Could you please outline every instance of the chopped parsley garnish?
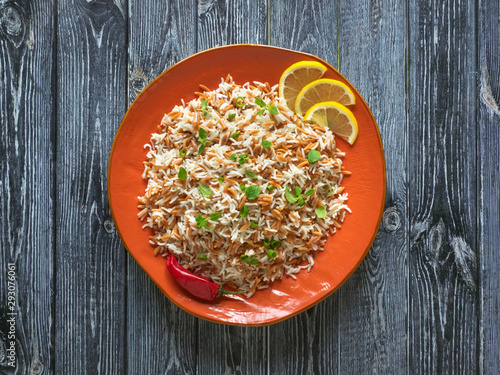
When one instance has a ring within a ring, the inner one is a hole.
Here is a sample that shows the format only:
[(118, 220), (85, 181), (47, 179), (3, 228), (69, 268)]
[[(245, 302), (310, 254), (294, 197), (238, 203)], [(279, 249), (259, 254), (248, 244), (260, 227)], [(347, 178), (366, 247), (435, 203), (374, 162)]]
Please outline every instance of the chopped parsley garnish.
[(279, 113), (278, 109), (274, 105), (270, 105), (268, 106), (269, 112), (273, 115), (278, 115)]
[(197, 228), (202, 229), (200, 228), (206, 227), (204, 228), (209, 229), (208, 225), (207, 224), (207, 220), (204, 218), (203, 218), (201, 214), (198, 214), (195, 219), (196, 220), (196, 224)]
[(268, 140), (264, 140), (261, 142), (261, 146), (264, 148), (268, 148), (272, 147), (272, 143)]
[(265, 108), (260, 110), (257, 112), (257, 115), (261, 115), (264, 114), (265, 110)]
[(223, 214), (223, 212), (214, 212), (209, 215), (209, 219), (213, 221), (216, 221), (220, 219)]
[(296, 197), (297, 196), (302, 193), (302, 189), (298, 186), (297, 185), (294, 189)]
[(240, 190), (243, 192), (247, 191), (246, 190), (246, 186), (243, 184), (244, 185), (240, 185)]
[(327, 212), (325, 207), (323, 206), (319, 206), (315, 211), (317, 217), (322, 219), (326, 218)]
[(288, 202), (293, 204), (297, 202), (297, 198), (291, 191), (288, 187), (285, 190), (285, 197)]
[(198, 132), (198, 137), (197, 141), (201, 144), (198, 150), (198, 155), (200, 155), (202, 153), (206, 146), (207, 140), (207, 133), (205, 129), (201, 128), (200, 128)]
[(237, 159), (237, 155), (238, 154), (234, 153), (230, 155), (230, 160), (235, 161)]
[(246, 195), (248, 199), (252, 200), (256, 198), (261, 192), (261, 190), (259, 186), (256, 185), (252, 185), (245, 189), (245, 195)]
[(314, 192), (314, 188), (307, 190), (304, 195), (307, 197), (312, 195)]
[(197, 257), (198, 259), (203, 260), (207, 260), (207, 254), (199, 254)]
[(257, 265), (259, 262), (260, 261), (256, 258), (255, 258), (252, 256), (251, 258), (250, 256), (249, 263), (253, 265)]
[(187, 176), (187, 172), (185, 168), (184, 167), (180, 167), (178, 174), (178, 178), (181, 180), (186, 180)]
[(207, 100), (205, 99), (203, 99), (200, 104), (200, 108), (202, 111), (202, 116), (203, 118), (207, 118), (209, 114), (209, 110), (207, 109), (208, 105)]
[(199, 184), (198, 187), (198, 188), (200, 192), (204, 197), (208, 198), (210, 197), (212, 193), (212, 189), (209, 187), (203, 184)]
[(320, 158), (321, 157), (321, 153), (319, 151), (312, 149), (314, 150), (310, 150), (308, 154), (308, 160), (310, 164), (313, 164), (317, 162)]
[(300, 207), (303, 207), (305, 204), (305, 202), (302, 196), (298, 196), (297, 201)]
[(243, 206), (240, 211), (240, 216), (244, 218), (248, 216), (249, 210), (250, 209), (246, 206)]
[(265, 102), (261, 99), (257, 97), (255, 99), (255, 103), (261, 107), (261, 108), (265, 108), (267, 106)]
[(241, 259), (247, 263), (249, 263), (253, 265), (257, 265), (259, 262), (259, 260), (253, 256), (253, 255), (249, 257), (248, 255), (244, 254), (240, 256)]
[(238, 163), (241, 165), (245, 164), (247, 159), (248, 159), (249, 155), (246, 153), (239, 155), (238, 158)]
[(253, 171), (249, 170), (245, 170), (245, 173), (248, 178), (252, 179), (257, 178), (257, 176)]

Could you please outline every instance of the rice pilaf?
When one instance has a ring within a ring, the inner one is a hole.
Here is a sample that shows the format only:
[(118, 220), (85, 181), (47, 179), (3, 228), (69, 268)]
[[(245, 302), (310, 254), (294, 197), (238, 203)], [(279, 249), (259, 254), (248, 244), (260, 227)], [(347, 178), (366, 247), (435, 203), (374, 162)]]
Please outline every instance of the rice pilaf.
[(212, 91), (201, 85), (204, 91), (198, 93), (198, 98), (174, 107), (163, 119), (157, 133), (152, 134), (143, 176), (147, 183), (145, 194), (139, 198), (139, 218), (155, 232), (149, 242), (155, 247), (154, 255), (172, 253), (184, 267), (217, 283), (248, 292), (247, 297), (286, 275), (293, 277), (303, 269), (310, 270), (314, 263), (313, 253), (322, 249), (328, 234), (333, 234), (344, 220), (347, 196), (340, 185), (344, 174), (349, 174), (342, 166), (342, 153), (336, 146), (334, 135), (329, 129), (300, 120), (278, 95), (277, 86), (257, 82), (238, 85), (229, 77), (222, 79), (218, 89)]

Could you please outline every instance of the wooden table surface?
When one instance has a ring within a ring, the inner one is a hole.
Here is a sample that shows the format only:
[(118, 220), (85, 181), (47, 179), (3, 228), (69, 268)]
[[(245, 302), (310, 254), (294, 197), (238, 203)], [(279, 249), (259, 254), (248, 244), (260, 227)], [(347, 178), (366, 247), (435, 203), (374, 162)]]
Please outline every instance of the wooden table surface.
[[(496, 374), (500, 373), (500, 61), (500, 4), (498, 0), (339, 1), (321, 0), (136, 0), (94, 1), (0, 0), (0, 237), (0, 374)], [(315, 54), (332, 64), (355, 85), (370, 106), (379, 125), (387, 164), (387, 195), (382, 225), (370, 252), (352, 277), (333, 295), (302, 314), (268, 327), (234, 327), (203, 321), (182, 311), (167, 299), (127, 253), (114, 228), (107, 200), (107, 167), (111, 144), (123, 115), (138, 93), (163, 70), (193, 53), (215, 46), (240, 43), (268, 44)]]

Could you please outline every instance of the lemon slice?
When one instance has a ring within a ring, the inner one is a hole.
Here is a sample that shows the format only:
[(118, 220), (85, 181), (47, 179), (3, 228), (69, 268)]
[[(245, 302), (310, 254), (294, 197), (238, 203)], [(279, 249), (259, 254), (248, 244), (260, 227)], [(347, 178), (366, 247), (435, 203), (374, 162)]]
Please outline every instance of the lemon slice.
[(305, 113), (304, 120), (309, 121), (313, 121), (320, 125), (331, 128), (329, 129), (352, 145), (356, 140), (358, 133), (358, 126), (355, 117), (351, 111), (340, 103), (331, 101), (327, 102), (322, 102), (314, 105)]
[(304, 86), (321, 77), (326, 72), (327, 68), (321, 63), (314, 61), (301, 61), (292, 65), (285, 70), (282, 75), (279, 82), (279, 96), (285, 99), (287, 107), (292, 110), (294, 110), (297, 96)]
[(317, 103), (324, 102), (334, 101), (344, 105), (351, 105), (355, 104), (355, 96), (347, 85), (339, 81), (331, 79), (318, 79), (306, 85), (300, 92), (297, 97), (295, 104), (295, 112), (302, 118), (307, 111), (307, 110)]

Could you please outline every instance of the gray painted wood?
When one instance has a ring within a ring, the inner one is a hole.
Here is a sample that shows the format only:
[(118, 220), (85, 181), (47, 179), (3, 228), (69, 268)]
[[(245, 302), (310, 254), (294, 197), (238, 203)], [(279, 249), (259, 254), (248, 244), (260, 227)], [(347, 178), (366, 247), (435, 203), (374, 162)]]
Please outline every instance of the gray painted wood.
[[(500, 237), (500, 126), (499, 3), (483, 0), (478, 2), (421, 0), (405, 3), (395, 0), (349, 2), (262, 0), (255, 2), (245, 0), (105, 1), (0, 1), (0, 373), (166, 374), (425, 373), (499, 374), (500, 290), (498, 252)], [(317, 54), (337, 68), (355, 85), (371, 107), (381, 131), (387, 163), (387, 200), (382, 226), (366, 260), (340, 290), (310, 310), (273, 326), (248, 328), (225, 326), (196, 319), (169, 302), (127, 253), (115, 232), (109, 212), (106, 188), (107, 163), (112, 140), (128, 105), (151, 80), (171, 65), (199, 50), (231, 43), (265, 43)], [(16, 262), (17, 313), (16, 320), (17, 369), (6, 367), (7, 323), (7, 263)]]
[(113, 228), (107, 200), (107, 162), (113, 138), (126, 106), (126, 36), (127, 15), (121, 5), (105, 2), (80, 2), (73, 4), (63, 1), (57, 3), (57, 96), (56, 109), (57, 127), (55, 208), (56, 212), (56, 247), (55, 372), (59, 374), (122, 374), (125, 369), (125, 313), (126, 309), (125, 298), (126, 254), (121, 250), (120, 241)]
[(339, 345), (341, 349), (339, 373), (380, 374), (402, 374), (408, 371), (406, 328), (407, 324), (408, 304), (407, 224), (406, 161), (405, 149), (407, 136), (406, 125), (407, 95), (406, 78), (406, 3), (398, 0), (369, 1), (341, 1), (339, 17), (339, 69), (355, 86), (371, 108), (380, 129), (385, 153), (387, 167), (387, 180), (386, 207), (381, 228), (367, 256), (359, 268), (340, 290)]
[(478, 363), (477, 242), (477, 213), (476, 117), (475, 108), (469, 103), (476, 103), (477, 88), (476, 81), (475, 9), (460, 1), (423, 1), (409, 7), (409, 118), (407, 156), (409, 219), (410, 232), (409, 275), (410, 307), (409, 338), (410, 373), (440, 374), (449, 373), (477, 373)]
[(478, 158), (476, 163), (478, 170), (478, 233), (479, 267), (479, 299), (478, 303), (479, 315), (479, 369), (482, 374), (498, 373), (500, 366), (500, 264), (499, 259), (500, 237), (500, 66), (499, 62), (500, 50), (500, 3), (492, 1), (480, 1), (478, 13), (478, 74), (476, 84), (479, 90), (479, 94), (476, 100), (478, 111), (477, 133), (478, 137)]
[[(55, 117), (53, 105), (53, 48), (55, 35), (53, 5), (47, 1), (0, 3), (0, 259), (0, 374), (27, 373), (47, 373), (54, 367), (53, 338), (53, 327), (54, 229), (53, 221), (54, 161), (54, 143)], [(6, 349), (11, 348), (11, 341), (15, 346), (15, 358), (8, 359)], [(9, 300), (9, 291), (13, 293), (14, 300)], [(11, 275), (9, 264), (15, 264)]]
[[(127, 256), (127, 374), (192, 374), (196, 372), (198, 345), (198, 319), (181, 310), (167, 299), (138, 265), (132, 257)], [(191, 0), (167, 1), (133, 1), (129, 2), (129, 55), (128, 68), (129, 76), (128, 95), (130, 104), (139, 92), (158, 75), (173, 64), (196, 52), (196, 2)]]

